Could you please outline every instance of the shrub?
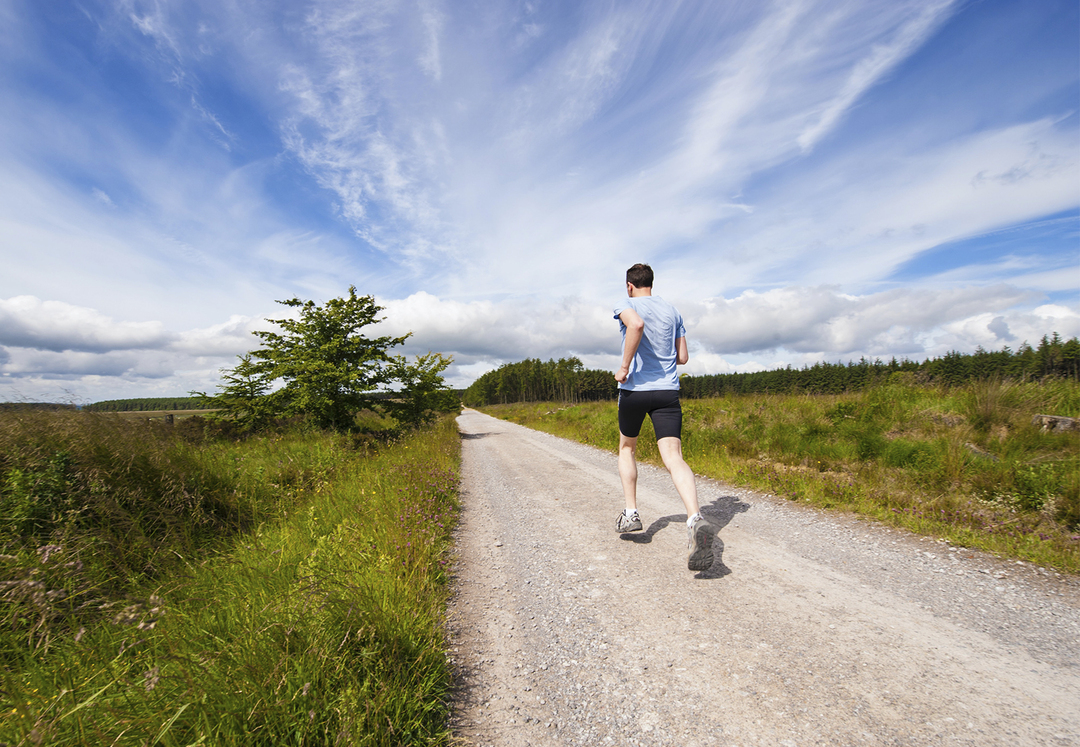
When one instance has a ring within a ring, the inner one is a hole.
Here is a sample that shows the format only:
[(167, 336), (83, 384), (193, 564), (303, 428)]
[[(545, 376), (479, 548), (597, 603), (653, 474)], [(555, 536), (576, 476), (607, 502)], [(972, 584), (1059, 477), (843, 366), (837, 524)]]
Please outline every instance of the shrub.
[(1014, 411), (1017, 391), (1014, 383), (1000, 378), (991, 378), (971, 382), (967, 387), (961, 399), (963, 413), (977, 432), (985, 433), (996, 425), (1008, 424)]

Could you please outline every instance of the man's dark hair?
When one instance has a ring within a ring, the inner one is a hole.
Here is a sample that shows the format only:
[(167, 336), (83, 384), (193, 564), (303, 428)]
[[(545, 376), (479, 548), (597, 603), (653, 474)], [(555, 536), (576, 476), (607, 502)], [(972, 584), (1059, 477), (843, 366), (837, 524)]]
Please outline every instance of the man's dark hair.
[(626, 281), (638, 288), (652, 288), (654, 276), (652, 268), (648, 264), (638, 263), (629, 268), (626, 273)]

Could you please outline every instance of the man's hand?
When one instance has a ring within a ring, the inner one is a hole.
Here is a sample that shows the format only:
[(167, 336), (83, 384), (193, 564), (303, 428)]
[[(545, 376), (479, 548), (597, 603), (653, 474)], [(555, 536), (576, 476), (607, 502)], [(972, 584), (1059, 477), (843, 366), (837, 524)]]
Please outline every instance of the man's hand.
[(622, 366), (615, 372), (615, 380), (619, 383), (625, 383), (628, 377), (629, 372), (629, 368), (626, 366)]

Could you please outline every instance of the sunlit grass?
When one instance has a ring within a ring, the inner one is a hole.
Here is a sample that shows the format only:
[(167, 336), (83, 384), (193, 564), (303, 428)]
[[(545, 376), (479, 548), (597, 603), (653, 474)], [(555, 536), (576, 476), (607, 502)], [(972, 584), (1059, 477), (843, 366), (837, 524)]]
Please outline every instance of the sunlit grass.
[[(84, 521), (74, 533), (57, 524), (58, 534), (20, 546), (9, 532), (1, 569), (18, 584), (4, 586), (3, 674), (0, 743), (52, 744), (363, 745), (436, 744), (447, 743), (447, 700), (451, 681), (441, 629), (447, 582), (446, 554), (455, 517), (459, 440), (452, 419), (397, 443), (359, 450), (346, 437), (307, 432), (287, 433), (235, 443), (184, 444), (162, 435), (147, 460), (172, 467), (186, 491), (214, 491), (231, 509), (211, 530), (147, 553), (130, 555), (122, 565), (81, 561), (111, 548), (111, 535)], [(164, 553), (173, 561), (141, 569), (132, 561)], [(73, 437), (40, 448), (45, 459), (54, 447), (77, 453)], [(119, 440), (117, 452), (138, 447), (119, 428), (108, 437)], [(126, 498), (152, 500), (153, 478)], [(82, 484), (81, 472), (68, 466), (68, 489)], [(149, 545), (158, 534), (141, 528)], [(108, 576), (121, 567), (125, 577)], [(30, 470), (30, 457), (19, 457)]]
[[(847, 395), (749, 395), (683, 401), (685, 457), (697, 473), (816, 506), (852, 512), (924, 534), (1074, 572), (1080, 570), (1080, 439), (1077, 434), (1042, 433), (1031, 423), (1034, 413), (1080, 416), (1080, 385), (1062, 380), (1033, 385), (990, 381), (953, 389), (918, 387), (902, 381)], [(547, 403), (485, 407), (486, 412), (532, 427), (615, 451), (618, 438), (615, 403), (595, 403), (569, 407)], [(639, 457), (660, 464), (648, 420), (639, 443)]]

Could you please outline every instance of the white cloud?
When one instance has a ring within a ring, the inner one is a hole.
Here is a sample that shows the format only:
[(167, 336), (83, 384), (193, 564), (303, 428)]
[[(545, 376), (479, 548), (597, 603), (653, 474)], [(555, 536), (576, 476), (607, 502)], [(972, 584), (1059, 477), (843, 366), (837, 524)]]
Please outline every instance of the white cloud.
[(179, 333), (170, 345), (169, 350), (189, 356), (198, 357), (232, 357), (241, 355), (259, 346), (261, 341), (252, 334), (257, 330), (268, 330), (274, 327), (265, 320), (235, 315), (225, 322), (205, 328), (189, 330)]
[(406, 344), (406, 350), (418, 352), (450, 352), (467, 359), (496, 357), (503, 361), (518, 360), (530, 357), (562, 357), (570, 353), (581, 355), (603, 351), (617, 351), (617, 343), (611, 336), (611, 314), (605, 310), (577, 299), (507, 302), (442, 300), (425, 292), (419, 292), (404, 299), (379, 301), (385, 309), (379, 333), (398, 335), (413, 332)]
[(865, 353), (876, 355), (921, 355), (926, 347), (926, 340), (936, 329), (968, 319), (985, 309), (1008, 310), (1032, 299), (1031, 294), (1008, 286), (996, 286), (989, 288), (963, 288), (944, 291), (900, 289), (862, 296), (844, 294), (834, 287), (791, 287), (759, 293), (749, 290), (734, 299), (713, 299), (700, 304), (685, 304), (683, 312), (687, 319), (689, 339), (697, 338), (708, 349), (727, 355), (780, 349), (826, 355)]
[(939, 0), (910, 8), (911, 17), (901, 22), (890, 38), (883, 42), (867, 44), (867, 39), (858, 48), (864, 55), (851, 69), (847, 79), (834, 98), (824, 107), (816, 121), (798, 136), (797, 141), (803, 150), (808, 150), (830, 131), (853, 104), (872, 86), (897, 65), (913, 53), (944, 21), (957, 4), (956, 0)]
[[(687, 255), (694, 267), (684, 269), (677, 281), (704, 295), (714, 278), (723, 278), (725, 287), (828, 283), (861, 290), (881, 282), (905, 262), (934, 247), (1073, 208), (1078, 202), (1076, 179), (1080, 164), (1072, 135), (1047, 119), (993, 131), (981, 132), (919, 152), (898, 152), (890, 146), (861, 149), (791, 178), (755, 204), (752, 213), (734, 214), (716, 233), (712, 247)], [(978, 282), (987, 279), (980, 261), (966, 274), (955, 269), (946, 279), (952, 282)], [(1045, 290), (1032, 275), (1030, 287)]]
[(114, 203), (107, 193), (96, 187), (92, 189), (92, 195), (101, 202), (111, 207), (114, 207)]
[[(1024, 340), (1035, 346), (1041, 337), (1056, 331), (1066, 338), (1080, 335), (1080, 310), (1057, 304), (1032, 305), (1029, 292), (1003, 285), (984, 288), (894, 290), (858, 296), (831, 287), (791, 287), (697, 302), (675, 299), (686, 320), (692, 360), (683, 371), (697, 375), (760, 370), (789, 364), (800, 366), (823, 360), (906, 357), (918, 360), (956, 350), (1015, 348)], [(235, 366), (236, 356), (260, 345), (251, 332), (271, 326), (263, 319), (239, 316), (209, 327), (171, 333), (155, 322), (117, 322), (91, 309), (33, 299), (11, 299), (0, 303), (5, 322), (0, 328), (22, 330), (0, 341), (0, 398), (36, 398), (89, 401), (128, 396), (173, 396), (194, 390), (211, 391), (217, 387), (220, 369)], [(620, 345), (619, 329), (610, 309), (596, 300), (535, 297), (498, 302), (443, 299), (421, 291), (402, 299), (381, 299), (383, 323), (364, 331), (371, 335), (413, 335), (399, 351), (408, 355), (436, 351), (456, 358), (446, 377), (453, 386), (465, 387), (488, 369), (527, 358), (550, 359), (577, 355), (588, 368), (614, 369)]]
[(135, 376), (139, 378), (163, 378), (173, 373), (173, 368), (165, 364), (160, 355), (149, 356), (128, 352), (118, 352), (96, 353), (76, 351), (67, 351), (60, 353), (50, 351), (24, 348), (9, 349), (9, 358), (1, 370), (5, 376), (23, 377), (36, 375), (51, 378), (72, 378), (90, 375), (108, 377)]
[(421, 5), (421, 21), (425, 34), (426, 47), (419, 61), (420, 66), (434, 81), (439, 81), (442, 76), (442, 69), (440, 55), (440, 36), (444, 23), (444, 18), (432, 2)]
[(169, 25), (160, 5), (154, 3), (154, 9), (141, 14), (133, 8), (144, 4), (125, 0), (121, 4), (130, 8), (129, 17), (133, 25), (143, 34), (154, 39), (156, 45), (163, 50), (167, 50), (170, 55), (177, 59), (181, 57), (180, 46), (170, 33)]
[[(504, 124), (505, 138), (481, 143), (486, 153), (467, 153), (452, 183), (464, 187), (451, 203), (473, 245), (459, 292), (520, 291), (548, 265), (576, 268), (555, 281), (555, 292), (580, 295), (641, 257), (669, 265), (668, 280), (706, 296), (735, 286), (792, 284), (807, 279), (776, 268), (818, 270), (812, 282), (834, 282), (864, 287), (921, 250), (1004, 223), (1043, 215), (1054, 189), (1062, 202), (1076, 199), (1057, 176), (1027, 180), (1000, 199), (985, 190), (951, 212), (939, 208), (942, 189), (970, 191), (970, 181), (979, 171), (1010, 170), (1022, 156), (1018, 151), (1035, 136), (1058, 157), (1061, 175), (1070, 171), (1068, 133), (1056, 133), (1049, 122), (961, 139), (931, 152), (903, 152), (907, 142), (871, 142), (850, 156), (833, 156), (814, 169), (805, 151), (835, 129), (864, 93), (917, 49), (950, 15), (954, 3), (851, 3), (827, 8), (806, 1), (770, 5), (716, 42), (717, 56), (698, 74), (684, 77), (685, 98), (662, 103), (683, 118), (660, 119), (668, 129), (662, 139), (631, 123), (610, 133), (611, 143), (597, 137), (607, 102), (635, 84), (630, 61), (657, 43), (640, 29), (666, 28), (654, 18), (631, 33), (614, 33), (619, 15), (584, 29), (576, 38), (597, 56), (594, 62), (570, 44), (517, 88), (513, 98), (525, 124)], [(771, 194), (755, 184), (751, 200), (741, 194), (751, 179), (783, 165), (792, 171)], [(574, 134), (566, 143), (549, 137), (564, 125), (572, 120)], [(580, 79), (585, 87), (580, 97), (565, 82)], [(964, 175), (943, 171), (952, 164)], [(914, 223), (920, 235), (907, 236)], [(557, 91), (559, 103), (545, 97)]]
[[(747, 291), (733, 299), (715, 298), (700, 302), (675, 300), (686, 321), (692, 356), (686, 372), (698, 374), (759, 370), (789, 363), (799, 366), (818, 361), (865, 357), (907, 357), (918, 360), (956, 350), (971, 352), (979, 345), (992, 350), (1026, 341), (1034, 345), (1044, 335), (1057, 331), (1065, 338), (1080, 335), (1080, 310), (1058, 305), (1030, 306), (1036, 295), (1004, 284), (990, 287), (901, 289), (863, 295), (846, 294), (834, 287), (790, 287), (762, 292)], [(532, 358), (549, 359), (575, 354), (589, 367), (614, 368), (620, 344), (619, 328), (606, 306), (576, 299), (561, 301), (531, 297), (526, 303), (443, 300), (422, 292), (398, 301), (384, 301), (387, 331), (397, 334), (414, 333), (408, 344), (410, 352), (437, 351), (456, 355), (457, 363), (449, 375), (460, 383), (506, 362)]]
[(234, 365), (237, 356), (258, 346), (253, 330), (273, 327), (264, 320), (238, 316), (207, 328), (170, 332), (158, 321), (141, 322), (117, 321), (89, 308), (24, 296), (0, 300), (0, 386), (0, 398), (45, 398), (51, 401), (93, 400), (92, 392), (101, 393), (98, 399), (145, 395), (145, 391), (153, 391), (162, 396), (175, 396), (193, 390), (211, 391), (217, 386), (220, 369)]
[(0, 300), (0, 344), (12, 347), (22, 347), (54, 352), (75, 351), (92, 353), (106, 351), (163, 348), (175, 338), (157, 322), (117, 322), (95, 310), (56, 301), (43, 301), (31, 295)]

